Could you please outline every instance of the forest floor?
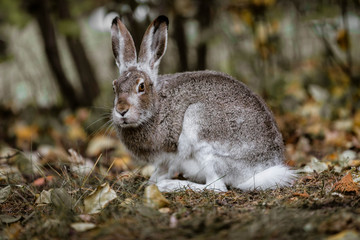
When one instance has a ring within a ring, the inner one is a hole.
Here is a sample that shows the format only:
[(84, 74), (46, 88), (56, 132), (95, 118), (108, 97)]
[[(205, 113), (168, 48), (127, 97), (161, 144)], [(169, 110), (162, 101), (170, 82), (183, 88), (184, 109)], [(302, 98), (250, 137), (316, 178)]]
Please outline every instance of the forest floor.
[(257, 190), (246, 192), (234, 189), (221, 193), (215, 193), (211, 191), (197, 192), (186, 190), (174, 193), (159, 193), (155, 187), (147, 187), (146, 183), (152, 170), (150, 166), (136, 166), (121, 146), (108, 125), (101, 127), (107, 120), (96, 122), (100, 116), (86, 109), (81, 109), (74, 113), (64, 111), (57, 113), (52, 112), (35, 114), (30, 109), (18, 115), (2, 113), (1, 128), (0, 157), (0, 239), (191, 239), (354, 239), (360, 239), (360, 176), (359, 171), (360, 161), (358, 136), (359, 118), (347, 119), (336, 122), (329, 122), (319, 119), (300, 118), (290, 115), (282, 115), (277, 118), (286, 143), (287, 163), (299, 172), (298, 178), (292, 187), (262, 191)]

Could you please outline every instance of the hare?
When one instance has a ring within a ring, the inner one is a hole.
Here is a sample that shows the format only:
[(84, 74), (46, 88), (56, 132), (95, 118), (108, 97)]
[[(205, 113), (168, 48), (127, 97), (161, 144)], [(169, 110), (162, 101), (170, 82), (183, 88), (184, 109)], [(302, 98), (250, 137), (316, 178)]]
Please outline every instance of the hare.
[[(296, 173), (284, 164), (284, 146), (282, 136), (271, 112), (262, 99), (241, 82), (225, 74), (209, 70), (162, 75), (158, 75), (159, 64), (167, 48), (169, 19), (164, 16), (158, 16), (147, 29), (142, 40), (138, 58), (132, 37), (118, 16), (113, 20), (111, 28), (112, 50), (121, 76), (112, 82), (115, 96), (112, 119), (120, 139), (135, 159), (155, 164), (155, 170), (148, 182), (157, 185), (160, 191), (168, 192), (186, 189), (201, 190), (208, 189), (218, 191), (227, 191), (227, 187), (245, 190), (260, 189), (269, 189), (291, 185)], [(175, 174), (181, 174), (186, 180), (173, 179)]]

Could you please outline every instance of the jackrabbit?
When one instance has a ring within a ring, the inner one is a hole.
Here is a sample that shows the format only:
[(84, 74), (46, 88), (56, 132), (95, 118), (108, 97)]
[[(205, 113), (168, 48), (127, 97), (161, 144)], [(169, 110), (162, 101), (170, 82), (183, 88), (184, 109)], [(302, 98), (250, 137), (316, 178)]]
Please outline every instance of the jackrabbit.
[[(159, 16), (150, 25), (144, 35), (138, 57), (132, 37), (118, 16), (112, 21), (111, 32), (113, 53), (121, 76), (112, 82), (115, 96), (112, 118), (120, 139), (130, 152), (134, 158), (155, 164), (155, 170), (149, 181), (156, 184), (160, 191), (170, 192), (188, 188), (196, 190), (210, 189), (218, 191), (226, 191), (228, 186), (244, 190), (273, 188), (290, 185), (295, 177), (295, 173), (284, 164), (284, 146), (282, 137), (271, 112), (261, 98), (256, 95), (242, 83), (225, 74), (212, 71), (185, 72), (158, 76), (158, 67), (167, 47), (168, 27), (169, 22), (167, 17)], [(176, 173), (183, 175), (187, 180), (172, 179)]]

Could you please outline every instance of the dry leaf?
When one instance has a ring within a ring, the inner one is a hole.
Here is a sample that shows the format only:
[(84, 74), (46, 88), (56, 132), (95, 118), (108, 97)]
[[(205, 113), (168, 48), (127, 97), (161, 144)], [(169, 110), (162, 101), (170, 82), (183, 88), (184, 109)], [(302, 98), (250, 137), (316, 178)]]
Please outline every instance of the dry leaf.
[(117, 196), (114, 190), (110, 188), (109, 183), (105, 183), (101, 185), (88, 196), (84, 199), (84, 209), (85, 213), (89, 214), (93, 214), (98, 213), (110, 202), (116, 198)]
[(328, 240), (351, 240), (360, 239), (360, 237), (359, 233), (354, 230), (345, 230), (341, 232), (331, 236), (325, 239)]
[(299, 196), (304, 198), (308, 198), (309, 196), (309, 195), (304, 189), (304, 192), (303, 193), (299, 193), (297, 192), (293, 193), (293, 196)]
[(353, 167), (359, 167), (360, 165), (360, 160), (356, 159), (357, 160), (351, 160), (348, 162), (348, 166)]
[(51, 202), (55, 207), (68, 210), (71, 209), (74, 204), (73, 205), (73, 200), (70, 194), (63, 188), (55, 188), (51, 193)]
[(42, 205), (51, 203), (51, 193), (53, 190), (54, 189), (50, 189), (48, 190), (44, 190), (40, 193), (41, 194), (37, 196), (35, 203), (39, 205)]
[(158, 209), (160, 208), (167, 207), (170, 203), (161, 193), (156, 185), (152, 184), (152, 185), (146, 187), (145, 190), (144, 197), (144, 201), (146, 205), (152, 208)]
[(328, 167), (326, 163), (320, 162), (317, 158), (313, 157), (312, 156), (311, 163), (306, 166), (302, 169), (299, 170), (299, 172), (311, 173), (315, 171), (318, 173), (320, 173), (328, 169)]
[(334, 191), (339, 192), (345, 194), (358, 194), (359, 192), (359, 184), (353, 181), (353, 179), (351, 173), (349, 173), (343, 177), (340, 181), (334, 184)]
[(124, 156), (120, 158), (114, 158), (113, 161), (114, 162), (113, 167), (114, 169), (122, 171), (126, 171), (133, 168), (132, 166), (131, 159), (129, 156)]
[(6, 224), (8, 224), (16, 222), (20, 220), (22, 216), (20, 215), (15, 217), (10, 215), (0, 215), (0, 222), (2, 222)]
[(23, 228), (19, 222), (12, 224), (8, 227), (4, 229), (5, 236), (10, 240), (15, 239), (19, 239), (19, 236)]
[(92, 168), (93, 168), (94, 164), (91, 160), (87, 159), (85, 159), (78, 153), (74, 150), (73, 149), (69, 149), (68, 151), (70, 154), (69, 160), (72, 164), (70, 167), (71, 171), (81, 175), (86, 175), (91, 172)]
[(6, 164), (2, 164), (1, 166), (0, 164), (0, 181), (4, 181), (8, 183), (18, 183), (23, 182), (25, 181), (23, 177), (18, 168), (14, 166), (10, 166)]
[(51, 176), (42, 177), (37, 179), (33, 181), (32, 185), (35, 186), (41, 186), (45, 184), (46, 183), (51, 183), (53, 181), (54, 177), (55, 176), (53, 176), (49, 175)]
[(91, 157), (95, 157), (99, 155), (99, 154), (108, 149), (110, 149), (118, 147), (119, 143), (114, 139), (109, 137), (103, 136), (99, 136), (95, 137), (90, 141), (86, 151), (86, 155)]
[(33, 141), (37, 139), (39, 135), (38, 134), (39, 130), (38, 126), (34, 125), (27, 125), (24, 123), (17, 123), (14, 127), (14, 131), (16, 138), (18, 147), (25, 148), (29, 147), (27, 145), (31, 143)]
[(163, 207), (165, 208), (161, 208), (158, 210), (161, 214), (162, 213), (166, 214), (171, 212), (171, 209), (167, 207)]
[(11, 188), (9, 184), (8, 186), (4, 187), (5, 188), (0, 189), (0, 203), (4, 203), (7, 199), (11, 192)]
[(48, 163), (54, 164), (55, 163), (65, 163), (69, 162), (67, 153), (61, 148), (48, 145), (42, 145), (38, 147), (38, 152), (41, 156), (41, 164), (44, 165)]
[(80, 222), (74, 223), (70, 224), (70, 226), (78, 232), (83, 232), (89, 230), (90, 230), (96, 227), (97, 226), (93, 223)]
[(67, 135), (70, 140), (75, 141), (86, 141), (87, 137), (87, 135), (86, 133), (80, 124), (77, 123), (69, 126), (68, 125), (67, 131)]
[(134, 204), (134, 200), (130, 198), (126, 198), (120, 205), (120, 206), (125, 207), (130, 206)]
[(336, 37), (336, 41), (340, 49), (344, 51), (348, 51), (346, 50), (348, 49), (350, 44), (348, 32), (344, 29), (340, 29)]
[(141, 175), (145, 177), (149, 177), (154, 173), (155, 169), (156, 168), (152, 165), (147, 165), (141, 169)]

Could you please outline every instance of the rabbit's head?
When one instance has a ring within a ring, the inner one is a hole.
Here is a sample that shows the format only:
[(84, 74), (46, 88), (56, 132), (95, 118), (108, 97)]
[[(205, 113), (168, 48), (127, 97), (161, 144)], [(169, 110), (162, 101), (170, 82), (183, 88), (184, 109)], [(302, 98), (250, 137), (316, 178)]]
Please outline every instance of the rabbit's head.
[(115, 97), (113, 113), (113, 120), (116, 125), (121, 128), (130, 127), (136, 127), (147, 121), (153, 114), (156, 110), (157, 93), (156, 89), (158, 86), (157, 77), (158, 69), (160, 61), (166, 50), (167, 44), (167, 38), (168, 18), (164, 16), (158, 16), (149, 26), (143, 37), (138, 58), (133, 40), (128, 30), (118, 16), (113, 20), (111, 28), (112, 44), (113, 53), (120, 73), (120, 77), (113, 81), (113, 86)]

